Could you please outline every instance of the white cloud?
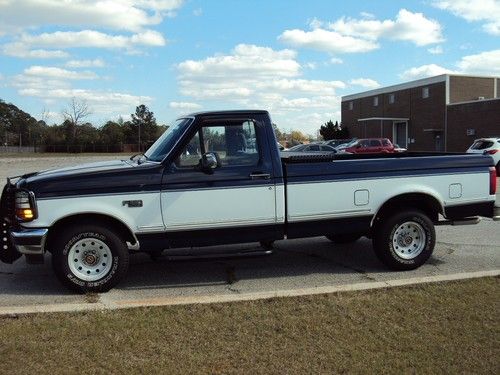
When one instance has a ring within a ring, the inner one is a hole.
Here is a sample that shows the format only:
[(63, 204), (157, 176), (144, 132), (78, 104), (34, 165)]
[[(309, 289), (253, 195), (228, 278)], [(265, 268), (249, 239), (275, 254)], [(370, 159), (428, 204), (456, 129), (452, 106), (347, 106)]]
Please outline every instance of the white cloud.
[(89, 60), (91, 59), (83, 60), (71, 60), (66, 62), (64, 66), (71, 68), (77, 68), (98, 67), (103, 67), (107, 64), (101, 59), (97, 58), (98, 59)]
[(335, 57), (333, 57), (329, 60), (331, 64), (343, 64), (343, 60), (339, 58)]
[(297, 29), (289, 30), (284, 31), (278, 38), (281, 41), (292, 46), (302, 48), (308, 48), (336, 54), (347, 53), (355, 53), (368, 52), (378, 48), (378, 44), (372, 41), (343, 35), (337, 32), (317, 28), (310, 31), (305, 31)]
[(406, 80), (411, 80), (429, 77), (444, 74), (477, 74), (491, 76), (500, 74), (500, 49), (498, 49), (471, 55), (463, 56), (455, 65), (458, 69), (450, 69), (434, 64), (423, 65), (418, 67), (414, 67), (403, 72), (400, 77)]
[(457, 64), (461, 72), (474, 74), (495, 75), (500, 74), (500, 49), (488, 51), (477, 54), (465, 56), (461, 58), (461, 60)]
[(436, 46), (434, 47), (428, 48), (428, 50), (427, 51), (432, 54), (441, 54), (443, 53), (443, 49), (442, 46)]
[(203, 107), (202, 106), (196, 103), (188, 102), (170, 102), (169, 105), (170, 108), (184, 110), (195, 110), (200, 109)]
[(441, 25), (436, 20), (428, 19), (421, 13), (414, 13), (405, 9), (401, 9), (394, 20), (357, 19), (347, 18), (342, 18), (329, 25), (329, 28), (344, 35), (352, 36), (374, 41), (380, 38), (385, 38), (395, 40), (409, 41), (419, 46), (423, 46), (436, 43), (443, 41), (441, 30)]
[(403, 72), (400, 77), (406, 80), (414, 80), (444, 74), (450, 74), (457, 73), (448, 69), (435, 64), (429, 64), (427, 65), (423, 65), (419, 67), (414, 67)]
[(348, 82), (352, 85), (360, 86), (369, 89), (374, 89), (380, 87), (380, 84), (376, 81), (372, 79), (366, 78), (356, 78), (358, 79), (353, 79)]
[(92, 30), (83, 30), (81, 31), (58, 31), (51, 33), (44, 33), (37, 35), (23, 34), (16, 42), (5, 45), (4, 50), (16, 46), (19, 48), (29, 49), (34, 47), (55, 48), (61, 49), (72, 48), (83, 48), (88, 47), (114, 49), (124, 48), (127, 49), (132, 49), (138, 46), (161, 46), (165, 45), (166, 41), (162, 35), (156, 31), (148, 30), (130, 36), (120, 35), (112, 35)]
[[(234, 48), (230, 54), (219, 54), (200, 60), (188, 60), (177, 65), (179, 88), (182, 95), (194, 99), (202, 104), (203, 108), (264, 108), (270, 110), (276, 118), (282, 120), (282, 125), (290, 125), (296, 128), (305, 127), (306, 124), (297, 124), (295, 117), (299, 114), (335, 110), (340, 108), (340, 97), (336, 94), (337, 89), (346, 88), (345, 82), (337, 80), (309, 80), (301, 77), (305, 66), (301, 66), (296, 60), (296, 52), (291, 50), (275, 50), (265, 47), (240, 44)], [(175, 107), (182, 107), (179, 102)], [(313, 126), (322, 125), (317, 123)]]
[[(300, 69), (300, 64), (294, 60), (296, 53), (290, 50), (275, 51), (269, 48), (252, 45), (240, 44), (235, 47), (232, 55), (219, 55), (207, 58), (203, 60), (187, 60), (177, 65), (181, 80), (180, 79), (181, 86), (187, 87), (192, 87), (196, 92), (197, 86), (206, 90), (211, 90), (210, 83), (217, 82), (217, 86), (212, 91), (228, 89), (222, 85), (230, 85), (231, 89), (224, 92), (229, 95), (236, 94), (243, 95), (249, 91), (243, 86), (239, 86), (235, 87), (234, 80), (241, 79), (249, 79), (254, 80), (258, 79), (265, 80), (272, 79), (276, 77), (289, 77), (298, 76)], [(200, 92), (200, 97), (208, 94)]]
[(40, 77), (45, 77), (54, 79), (69, 80), (82, 80), (97, 79), (98, 77), (94, 72), (88, 71), (72, 71), (55, 67), (37, 66), (32, 66), (24, 70), (24, 74), (29, 76)]
[(438, 8), (449, 11), (455, 15), (461, 17), (470, 22), (484, 22), (483, 26), (483, 30), (494, 35), (500, 35), (500, 2), (497, 0), (481, 0), (480, 2), (467, 0), (449, 0), (445, 1), (441, 0), (434, 0), (433, 5)]
[(202, 8), (195, 8), (197, 9), (193, 10), (193, 15), (197, 17), (201, 16), (203, 13), (203, 12)]
[(16, 43), (10, 43), (3, 46), (1, 50), (4, 55), (22, 58), (52, 59), (67, 58), (70, 56), (67, 52), (59, 50), (52, 50), (40, 49), (30, 50), (29, 47), (22, 43)]
[(71, 27), (86, 27), (133, 31), (137, 32), (147, 27), (161, 23), (164, 17), (170, 15), (183, 4), (183, 0), (99, 0), (1, 0), (0, 5), (0, 33), (17, 33), (28, 28), (52, 25)]
[(334, 54), (347, 53), (357, 53), (368, 52), (379, 48), (379, 40), (383, 38), (391, 40), (409, 41), (419, 46), (423, 46), (438, 43), (443, 41), (441, 26), (437, 21), (426, 17), (421, 13), (414, 13), (405, 9), (401, 9), (394, 19), (376, 20), (372, 14), (362, 13), (362, 19), (347, 18), (343, 17), (334, 22), (327, 25), (316, 18), (309, 22), (310, 32), (298, 29), (286, 30), (277, 38), (281, 41), (295, 47), (314, 49)]

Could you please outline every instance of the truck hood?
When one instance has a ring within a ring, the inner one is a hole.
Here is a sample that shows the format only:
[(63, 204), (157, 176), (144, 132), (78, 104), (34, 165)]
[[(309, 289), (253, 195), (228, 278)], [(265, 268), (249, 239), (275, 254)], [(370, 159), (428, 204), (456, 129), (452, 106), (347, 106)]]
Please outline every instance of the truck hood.
[(107, 194), (153, 190), (160, 190), (163, 167), (160, 163), (145, 162), (141, 164), (127, 160), (114, 160), (110, 161), (97, 162), (36, 172), (23, 175), (17, 183), (17, 187), (27, 189), (34, 192), (37, 198), (44, 198), (99, 194)]
[(50, 169), (28, 174), (23, 176), (31, 181), (35, 181), (40, 179), (53, 177), (58, 176), (69, 176), (73, 175), (114, 170), (126, 168), (130, 168), (138, 164), (133, 164), (124, 160), (111, 160), (113, 161), (108, 161), (88, 163), (60, 168)]

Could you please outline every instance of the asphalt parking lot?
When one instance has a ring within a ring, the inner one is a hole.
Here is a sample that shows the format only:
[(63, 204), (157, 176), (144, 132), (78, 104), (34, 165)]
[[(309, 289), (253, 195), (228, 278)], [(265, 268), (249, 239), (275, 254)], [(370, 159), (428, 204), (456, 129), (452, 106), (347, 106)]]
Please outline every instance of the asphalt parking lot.
[[(437, 227), (437, 242), (434, 254), (428, 263), (417, 270), (408, 272), (390, 272), (374, 257), (370, 240), (364, 238), (351, 245), (334, 245), (324, 237), (276, 242), (274, 254), (260, 257), (201, 260), (171, 260), (167, 255), (153, 262), (145, 253), (132, 255), (128, 277), (116, 288), (107, 294), (90, 297), (70, 294), (59, 284), (52, 271), (48, 254), (44, 265), (27, 265), (22, 258), (13, 265), (0, 263), (0, 310), (5, 307), (52, 305), (72, 303), (94, 303), (101, 299), (117, 305), (138, 301), (143, 303), (160, 299), (173, 299), (232, 294), (238, 295), (275, 290), (283, 290), (363, 283), (431, 276), (456, 274), (464, 272), (493, 271), (500, 269), (500, 223), (485, 219), (475, 226)], [(102, 160), (101, 156), (66, 158), (29, 158), (5, 159), (0, 157), (0, 179), (23, 172), (89, 161)], [(239, 245), (231, 247), (244, 251), (259, 250), (255, 245)], [(496, 201), (500, 204), (500, 194)]]

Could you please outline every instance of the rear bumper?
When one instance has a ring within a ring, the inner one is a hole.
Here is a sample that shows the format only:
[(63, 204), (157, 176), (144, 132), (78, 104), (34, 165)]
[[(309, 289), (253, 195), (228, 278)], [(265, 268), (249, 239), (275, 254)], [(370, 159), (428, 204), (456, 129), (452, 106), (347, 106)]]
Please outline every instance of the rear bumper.
[(500, 207), (495, 206), (494, 211), (494, 213), (493, 220), (498, 221), (500, 221)]
[(33, 255), (43, 254), (46, 237), (47, 237), (48, 229), (42, 228), (37, 229), (23, 229), (10, 232), (10, 236), (12, 243), (18, 252), (22, 254)]
[(462, 205), (445, 207), (445, 217), (449, 220), (457, 220), (461, 219), (475, 216), (479, 216), (488, 218), (492, 218), (495, 220), (499, 220), (498, 215), (499, 217), (500, 213), (497, 207), (495, 207), (495, 201), (488, 201), (490, 202), (485, 202)]

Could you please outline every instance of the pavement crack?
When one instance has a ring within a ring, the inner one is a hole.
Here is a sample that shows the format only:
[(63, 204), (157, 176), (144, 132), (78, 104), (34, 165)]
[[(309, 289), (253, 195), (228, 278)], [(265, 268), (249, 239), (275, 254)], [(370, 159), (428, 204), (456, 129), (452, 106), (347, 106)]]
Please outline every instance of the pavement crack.
[(355, 267), (351, 265), (348, 265), (342, 262), (338, 261), (336, 261), (327, 257), (314, 253), (309, 253), (308, 256), (319, 259), (328, 261), (330, 263), (334, 265), (339, 266), (345, 269), (351, 270), (359, 274), (364, 278), (370, 281), (377, 281), (377, 279), (369, 275), (368, 274), (365, 270), (358, 268)]

